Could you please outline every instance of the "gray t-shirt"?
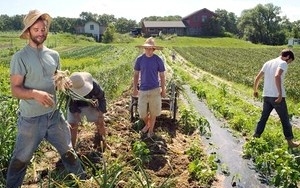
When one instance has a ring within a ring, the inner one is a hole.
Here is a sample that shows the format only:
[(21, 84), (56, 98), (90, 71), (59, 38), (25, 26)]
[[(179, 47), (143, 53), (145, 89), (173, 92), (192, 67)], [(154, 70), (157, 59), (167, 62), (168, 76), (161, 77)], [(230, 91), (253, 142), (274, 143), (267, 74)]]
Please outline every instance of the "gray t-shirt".
[[(19, 75), (24, 76), (24, 87), (30, 89), (35, 89), (44, 91), (49, 93), (53, 95), (56, 102), (54, 79), (53, 81), (53, 76), (56, 70), (60, 69), (59, 55), (56, 51), (49, 49), (45, 46), (41, 49), (32, 48), (32, 47), (28, 45), (13, 55), (10, 65), (10, 75)], [(53, 108), (45, 107), (37, 102), (36, 100), (30, 99), (20, 99), (20, 109), (21, 116), (30, 117), (34, 117), (46, 114), (54, 110), (55, 106)]]

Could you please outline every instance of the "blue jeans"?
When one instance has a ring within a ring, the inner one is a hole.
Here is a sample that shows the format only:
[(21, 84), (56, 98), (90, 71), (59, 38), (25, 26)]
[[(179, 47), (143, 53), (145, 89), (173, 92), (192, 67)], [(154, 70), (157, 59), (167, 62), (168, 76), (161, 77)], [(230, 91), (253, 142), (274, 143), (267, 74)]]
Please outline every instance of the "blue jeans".
[(70, 132), (69, 127), (61, 113), (57, 109), (52, 117), (50, 113), (36, 117), (26, 117), (18, 116), (18, 128), (17, 137), (11, 161), (8, 168), (6, 186), (8, 188), (15, 188), (21, 186), (26, 172), (27, 167), (34, 153), (41, 142), (44, 138), (46, 140), (56, 148), (62, 159), (62, 161), (66, 169), (70, 172), (80, 176), (83, 178), (86, 175), (81, 165), (80, 161), (72, 148)]
[(272, 110), (275, 109), (280, 119), (282, 126), (284, 135), (287, 140), (291, 140), (294, 138), (291, 125), (289, 119), (288, 111), (285, 99), (284, 97), (280, 103), (275, 103), (275, 100), (278, 98), (272, 97), (264, 97), (263, 100), (263, 109), (260, 120), (259, 121), (256, 128), (255, 132), (254, 137), (260, 137), (264, 130), (268, 119)]

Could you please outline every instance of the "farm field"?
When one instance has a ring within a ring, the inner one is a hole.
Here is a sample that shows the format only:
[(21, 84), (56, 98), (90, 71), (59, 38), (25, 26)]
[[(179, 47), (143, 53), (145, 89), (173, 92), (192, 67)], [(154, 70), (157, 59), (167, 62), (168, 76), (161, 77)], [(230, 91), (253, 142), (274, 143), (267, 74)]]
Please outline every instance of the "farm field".
[[(82, 158), (89, 174), (93, 177), (86, 181), (80, 182), (70, 177), (62, 176), (62, 169), (55, 165), (59, 158), (53, 148), (46, 143), (42, 144), (30, 166), (23, 187), (45, 186), (54, 187), (65, 187), (77, 185), (77, 187), (108, 187), (112, 185), (116, 187), (223, 187), (222, 180), (227, 176), (233, 179), (232, 183), (240, 183), (237, 174), (228, 175), (229, 169), (220, 173), (222, 165), (216, 163), (217, 155), (205, 153), (206, 147), (201, 139), (200, 135), (208, 138), (211, 133), (203, 115), (195, 113), (192, 100), (188, 103), (181, 100), (189, 100), (184, 91), (180, 91), (178, 115), (175, 122), (171, 121), (167, 112), (159, 118), (156, 127), (157, 138), (151, 139), (146, 139), (139, 134), (136, 125), (130, 121), (130, 115), (129, 110), (134, 60), (140, 52), (135, 46), (143, 43), (144, 38), (126, 39), (127, 42), (115, 44), (98, 44), (83, 38), (63, 34), (49, 37), (48, 45), (60, 52), (62, 69), (72, 71), (87, 71), (96, 77), (105, 90), (109, 103), (109, 108), (105, 118), (108, 130), (108, 142), (113, 149), (104, 152), (101, 160), (96, 163), (90, 163), (96, 153), (92, 148), (94, 139), (94, 127), (88, 124), (82, 126), (79, 135), (80, 140), (76, 150)], [(222, 120), (227, 128), (232, 131), (232, 135), (239, 139), (249, 141), (250, 145), (245, 144), (245, 155), (249, 158), (254, 158), (258, 161), (257, 168), (266, 178), (268, 183), (281, 187), (280, 178), (286, 180), (281, 182), (292, 187), (300, 181), (294, 176), (298, 170), (297, 151), (290, 151), (286, 148), (278, 119), (272, 117), (262, 138), (257, 141), (250, 139), (259, 116), (261, 103), (252, 99), (252, 83), (255, 75), (266, 60), (276, 57), (285, 46), (275, 47), (255, 45), (235, 39), (204, 39), (172, 37), (163, 39), (156, 38), (156, 43), (166, 48), (156, 52), (164, 58), (168, 69), (167, 79), (177, 81), (178, 86), (189, 84), (200, 100), (204, 101), (218, 119)], [(16, 108), (16, 100), (10, 98), (9, 83), (9, 61), (13, 53), (24, 45), (24, 41), (17, 43), (19, 39), (12, 37), (1, 45), (0, 73), (5, 76), (1, 76), (1, 103), (5, 108), (1, 111), (1, 125), (0, 132), (5, 134), (0, 134), (0, 145), (2, 150), (0, 183), (5, 181), (4, 177), (15, 136)], [(296, 60), (290, 66), (286, 81), (289, 99), (288, 104), (291, 116), (300, 117), (299, 104), (299, 86), (298, 65), (300, 61), (297, 57), (300, 52), (300, 48), (295, 47)], [(277, 165), (268, 160), (275, 148), (279, 160), (288, 159), (293, 162), (284, 165), (293, 171), (283, 174)], [(295, 129), (295, 138), (300, 139), (299, 129)], [(173, 61), (170, 55), (176, 51), (176, 57)], [(262, 166), (267, 163), (272, 163), (271, 167)], [(1, 34), (0, 41), (4, 40)]]

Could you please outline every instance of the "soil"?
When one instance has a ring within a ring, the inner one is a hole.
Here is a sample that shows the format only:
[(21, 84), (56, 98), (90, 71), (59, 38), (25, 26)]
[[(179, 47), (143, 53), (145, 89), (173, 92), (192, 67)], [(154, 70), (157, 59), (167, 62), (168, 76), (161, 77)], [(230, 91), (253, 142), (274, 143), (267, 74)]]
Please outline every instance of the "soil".
[[(133, 143), (138, 140), (145, 142), (150, 150), (151, 160), (143, 166), (154, 184), (158, 187), (167, 179), (171, 177), (175, 188), (192, 188), (201, 187), (198, 182), (190, 179), (187, 169), (189, 162), (188, 155), (185, 154), (185, 150), (189, 147), (190, 143), (199, 140), (199, 134), (195, 133), (191, 135), (184, 135), (178, 128), (178, 122), (171, 119), (170, 111), (163, 111), (162, 115), (158, 117), (155, 127), (155, 136), (151, 138), (141, 134), (133, 129), (133, 124), (130, 120), (130, 112), (129, 108), (130, 102), (130, 90), (122, 95), (119, 100), (113, 101), (108, 105), (108, 111), (105, 116), (105, 120), (107, 129), (107, 142), (111, 149), (106, 149), (103, 155), (108, 160), (121, 159), (128, 162), (133, 158), (131, 153)], [(32, 187), (38, 187), (37, 177), (47, 178), (50, 170), (58, 170), (64, 167), (59, 162), (59, 157), (57, 153), (52, 147), (42, 143), (41, 156), (35, 155), (35, 159), (27, 172), (23, 187), (27, 188)], [(95, 159), (99, 154), (95, 148), (95, 144), (96, 138), (95, 133), (95, 127), (90, 124), (86, 123), (79, 128), (78, 138), (78, 142), (75, 149), (79, 156), (84, 160), (84, 156), (90, 160), (96, 162)], [(126, 182), (121, 180), (119, 187), (126, 187)], [(211, 186), (217, 188), (223, 186), (218, 186), (218, 180)], [(97, 162), (101, 163), (101, 159)]]
[[(111, 109), (108, 110), (106, 122), (107, 127), (108, 137), (113, 137), (124, 138), (125, 141), (117, 144), (109, 142), (109, 138), (107, 139), (111, 149), (106, 151), (110, 158), (112, 157), (117, 158), (122, 156), (124, 160), (129, 161), (133, 158), (130, 154), (124, 158), (124, 153), (128, 153), (131, 149), (134, 142), (138, 140), (144, 141), (149, 149), (150, 149), (151, 159), (148, 163), (145, 163), (145, 169), (149, 176), (156, 185), (161, 185), (166, 178), (175, 177), (176, 185), (173, 187), (184, 188), (202, 187), (195, 181), (190, 180), (187, 167), (190, 162), (184, 151), (192, 141), (199, 138), (198, 134), (188, 135), (182, 134), (178, 128), (178, 122), (172, 120), (171, 116), (169, 111), (164, 111), (162, 115), (157, 118), (155, 129), (155, 137), (149, 138), (145, 135), (141, 134), (134, 129), (133, 124), (130, 120), (130, 112), (129, 108), (130, 102), (130, 92), (126, 92), (122, 97), (122, 99), (114, 102), (110, 105)], [(81, 140), (86, 140), (80, 143), (79, 148), (77, 148), (78, 153), (84, 155), (89, 155), (90, 151), (88, 148), (93, 144), (93, 134), (88, 133), (82, 129), (80, 133)]]
[[(128, 162), (133, 159), (132, 152), (132, 144), (136, 141), (144, 141), (150, 150), (151, 160), (144, 164), (145, 170), (157, 188), (167, 179), (171, 177), (175, 188), (199, 188), (203, 187), (196, 181), (191, 179), (187, 169), (190, 162), (188, 157), (185, 153), (185, 150), (190, 147), (192, 142), (199, 141), (199, 147), (206, 148), (207, 152), (217, 152), (220, 162), (219, 166), (220, 170), (218, 172), (215, 180), (210, 187), (217, 188), (230, 187), (246, 187), (250, 185), (253, 187), (266, 187), (258, 181), (257, 173), (249, 168), (249, 161), (242, 160), (241, 153), (241, 146), (243, 141), (232, 137), (228, 130), (222, 128), (224, 123), (214, 118), (207, 108), (204, 103), (198, 104), (197, 99), (192, 99), (196, 109), (200, 115), (205, 116), (212, 126), (212, 138), (208, 139), (200, 137), (198, 132), (188, 135), (182, 133), (178, 125), (179, 111), (177, 114), (177, 120), (173, 122), (169, 111), (164, 111), (162, 115), (158, 118), (155, 127), (155, 132), (156, 136), (149, 138), (141, 134), (133, 127), (133, 123), (131, 122), (129, 106), (131, 102), (131, 91), (129, 88), (119, 99), (109, 102), (108, 111), (105, 116), (105, 120), (107, 129), (107, 139), (110, 149), (106, 149), (102, 156), (97, 158), (100, 154), (95, 147), (97, 139), (95, 136), (95, 127), (87, 123), (80, 127), (78, 135), (78, 142), (75, 148), (78, 154), (85, 163), (85, 156), (90, 160), (100, 164), (102, 163), (102, 157), (110, 161), (117, 160), (121, 160)], [(38, 177), (46, 178), (50, 171), (60, 169), (62, 166), (58, 163), (59, 157), (52, 147), (47, 145), (42, 144), (41, 154), (35, 157), (30, 168), (27, 173), (23, 187), (38, 187)], [(116, 187), (126, 187), (126, 180), (121, 180)], [(230, 168), (224, 173), (224, 167)], [(211, 151), (212, 146), (217, 149)], [(235, 181), (233, 177), (237, 177)]]

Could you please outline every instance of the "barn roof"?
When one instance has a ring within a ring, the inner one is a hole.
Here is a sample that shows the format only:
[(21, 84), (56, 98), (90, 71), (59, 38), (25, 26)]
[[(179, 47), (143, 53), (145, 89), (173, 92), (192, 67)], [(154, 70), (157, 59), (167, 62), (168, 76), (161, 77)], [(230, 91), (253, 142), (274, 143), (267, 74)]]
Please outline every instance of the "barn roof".
[(165, 28), (163, 27), (168, 28), (185, 28), (185, 26), (183, 22), (181, 21), (145, 21), (143, 22), (145, 27), (150, 28)]

